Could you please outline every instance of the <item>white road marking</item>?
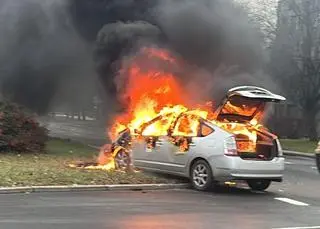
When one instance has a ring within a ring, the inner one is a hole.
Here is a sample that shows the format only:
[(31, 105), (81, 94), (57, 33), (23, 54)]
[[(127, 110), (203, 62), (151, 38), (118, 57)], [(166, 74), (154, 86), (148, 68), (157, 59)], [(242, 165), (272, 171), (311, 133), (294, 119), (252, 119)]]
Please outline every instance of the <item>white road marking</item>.
[(278, 228), (272, 228), (275, 229), (320, 229), (320, 226), (306, 226), (304, 227), (292, 227)]
[(309, 206), (309, 204), (303, 202), (297, 201), (289, 198), (285, 198), (280, 197), (276, 198), (275, 199), (277, 200), (288, 203), (293, 205), (302, 206)]

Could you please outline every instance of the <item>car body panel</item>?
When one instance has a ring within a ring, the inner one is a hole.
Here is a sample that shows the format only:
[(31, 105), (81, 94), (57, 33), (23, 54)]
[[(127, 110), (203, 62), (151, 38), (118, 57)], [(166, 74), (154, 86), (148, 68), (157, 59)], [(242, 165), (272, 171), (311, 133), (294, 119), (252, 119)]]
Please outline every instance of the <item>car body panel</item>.
[(214, 169), (213, 173), (214, 173), (216, 178), (221, 181), (233, 179), (248, 178), (280, 178), (283, 176), (284, 164), (284, 158), (280, 157), (277, 157), (270, 161), (246, 160), (244, 160), (239, 157), (233, 157), (224, 156), (217, 158), (210, 163)]

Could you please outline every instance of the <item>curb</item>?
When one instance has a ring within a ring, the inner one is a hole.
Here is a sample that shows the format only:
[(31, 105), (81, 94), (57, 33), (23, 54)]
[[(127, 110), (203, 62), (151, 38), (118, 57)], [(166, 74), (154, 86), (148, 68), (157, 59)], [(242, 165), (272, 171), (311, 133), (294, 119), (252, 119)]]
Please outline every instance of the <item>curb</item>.
[(291, 156), (297, 156), (309, 158), (315, 158), (315, 155), (311, 153), (306, 153), (291, 151), (287, 150), (283, 150), (284, 155)]
[(126, 184), (122, 185), (76, 185), (54, 186), (37, 186), (15, 187), (4, 187), (0, 188), (0, 194), (28, 193), (54, 192), (70, 192), (93, 191), (133, 191), (154, 190), (158, 190), (181, 189), (185, 189), (189, 187), (189, 184), (132, 184)]

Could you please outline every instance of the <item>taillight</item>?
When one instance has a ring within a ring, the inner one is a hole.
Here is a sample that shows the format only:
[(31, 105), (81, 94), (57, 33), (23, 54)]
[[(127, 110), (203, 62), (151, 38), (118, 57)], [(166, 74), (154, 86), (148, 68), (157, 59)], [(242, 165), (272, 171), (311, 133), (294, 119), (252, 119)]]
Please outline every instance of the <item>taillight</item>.
[(224, 141), (224, 154), (227, 156), (238, 156), (237, 146), (236, 144), (236, 140), (234, 136), (233, 136), (226, 138)]

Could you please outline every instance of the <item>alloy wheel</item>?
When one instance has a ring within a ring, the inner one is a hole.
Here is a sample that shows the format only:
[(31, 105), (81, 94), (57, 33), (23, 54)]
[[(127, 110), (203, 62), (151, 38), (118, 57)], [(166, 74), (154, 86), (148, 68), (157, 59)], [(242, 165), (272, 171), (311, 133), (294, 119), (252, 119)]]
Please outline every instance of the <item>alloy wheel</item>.
[(193, 171), (193, 176), (192, 178), (195, 184), (196, 185), (201, 188), (206, 186), (208, 181), (208, 177), (209, 175), (207, 167), (203, 164), (199, 163), (201, 164), (196, 165)]
[(116, 169), (120, 169), (120, 170), (128, 168), (130, 160), (129, 154), (126, 151), (122, 150), (118, 152), (115, 158), (115, 163)]

